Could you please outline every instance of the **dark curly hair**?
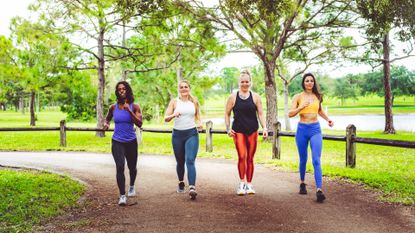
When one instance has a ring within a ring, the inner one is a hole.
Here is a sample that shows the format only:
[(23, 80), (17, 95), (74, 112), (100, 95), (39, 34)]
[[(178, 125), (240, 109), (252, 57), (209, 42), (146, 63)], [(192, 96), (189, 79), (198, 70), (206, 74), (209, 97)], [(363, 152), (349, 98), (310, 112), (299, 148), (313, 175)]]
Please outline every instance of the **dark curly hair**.
[(133, 94), (132, 89), (129, 83), (125, 81), (121, 81), (117, 83), (115, 87), (115, 94), (117, 98), (117, 103), (121, 104), (125, 103), (123, 102), (124, 100), (119, 95), (117, 90), (119, 85), (122, 84), (125, 86), (126, 90), (126, 98), (129, 104), (130, 103), (134, 103), (134, 98)]
[(323, 95), (324, 94), (320, 93), (319, 86), (314, 75), (311, 73), (305, 73), (303, 76), (301, 85), (302, 85), (303, 90), (305, 90), (305, 87), (304, 82), (306, 78), (307, 77), (309, 76), (313, 78), (314, 84), (313, 88), (312, 89), (312, 93), (314, 93), (319, 101), (320, 101), (320, 105), (319, 109), (321, 109), (321, 104), (323, 101)]

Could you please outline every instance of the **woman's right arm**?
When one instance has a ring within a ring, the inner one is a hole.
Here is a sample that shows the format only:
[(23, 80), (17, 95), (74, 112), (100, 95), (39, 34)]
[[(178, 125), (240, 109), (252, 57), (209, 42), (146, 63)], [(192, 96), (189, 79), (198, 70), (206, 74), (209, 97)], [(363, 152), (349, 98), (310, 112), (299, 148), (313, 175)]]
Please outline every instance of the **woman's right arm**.
[(173, 118), (177, 117), (177, 115), (174, 111), (175, 107), (175, 101), (176, 100), (172, 99), (169, 104), (166, 111), (164, 120), (166, 121), (164, 122), (170, 122)]
[(230, 129), (230, 117), (232, 109), (233, 109), (236, 97), (237, 96), (233, 94), (228, 97), (228, 98), (225, 109), (225, 122), (226, 130), (229, 136), (233, 136), (233, 130)]
[(114, 108), (115, 108), (115, 105), (111, 105), (106, 116), (104, 124), (103, 129), (106, 130), (109, 128), (110, 122), (112, 120)]
[(293, 117), (295, 116), (304, 108), (305, 108), (304, 104), (300, 106), (298, 106), (298, 102), (299, 100), (300, 94), (296, 94), (298, 95), (295, 95), (293, 99), (291, 108), (289, 112), (288, 111), (288, 115), (289, 117)]

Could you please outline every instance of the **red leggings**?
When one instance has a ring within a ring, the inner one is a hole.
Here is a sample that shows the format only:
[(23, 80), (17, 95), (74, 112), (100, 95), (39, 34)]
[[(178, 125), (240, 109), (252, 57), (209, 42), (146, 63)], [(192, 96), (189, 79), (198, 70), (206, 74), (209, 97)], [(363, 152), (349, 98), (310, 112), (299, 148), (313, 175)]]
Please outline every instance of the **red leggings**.
[(253, 134), (248, 135), (241, 133), (235, 133), (235, 136), (233, 137), (236, 148), (238, 155), (238, 166), (239, 176), (242, 181), (246, 176), (247, 182), (251, 183), (252, 179), (254, 170), (254, 156), (256, 151), (258, 134), (256, 130)]

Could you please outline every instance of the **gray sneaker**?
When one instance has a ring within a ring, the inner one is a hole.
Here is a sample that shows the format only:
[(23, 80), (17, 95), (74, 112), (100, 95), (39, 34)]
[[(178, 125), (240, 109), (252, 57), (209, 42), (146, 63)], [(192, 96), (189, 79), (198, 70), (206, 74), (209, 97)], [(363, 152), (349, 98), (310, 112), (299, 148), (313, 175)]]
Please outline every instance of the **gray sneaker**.
[(121, 206), (126, 206), (127, 202), (127, 197), (125, 195), (121, 195), (119, 199), (118, 205), (119, 204)]
[(128, 192), (127, 196), (130, 197), (136, 196), (135, 186), (130, 186)]
[(182, 181), (180, 182), (179, 182), (178, 186), (177, 193), (185, 193), (185, 185), (183, 181)]

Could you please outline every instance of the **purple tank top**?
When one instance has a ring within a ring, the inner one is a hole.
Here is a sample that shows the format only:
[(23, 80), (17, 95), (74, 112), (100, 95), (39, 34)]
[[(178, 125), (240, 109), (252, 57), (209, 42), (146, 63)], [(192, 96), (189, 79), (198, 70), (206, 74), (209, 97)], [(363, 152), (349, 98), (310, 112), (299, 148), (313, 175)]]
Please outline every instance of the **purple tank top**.
[[(134, 129), (134, 125), (130, 114), (128, 111), (119, 109), (118, 104), (116, 104), (113, 114), (113, 119), (115, 124), (114, 129), (114, 133), (112, 139), (119, 142), (128, 142), (132, 141), (136, 139), (136, 135)], [(131, 103), (130, 105), (130, 109), (134, 109)]]

